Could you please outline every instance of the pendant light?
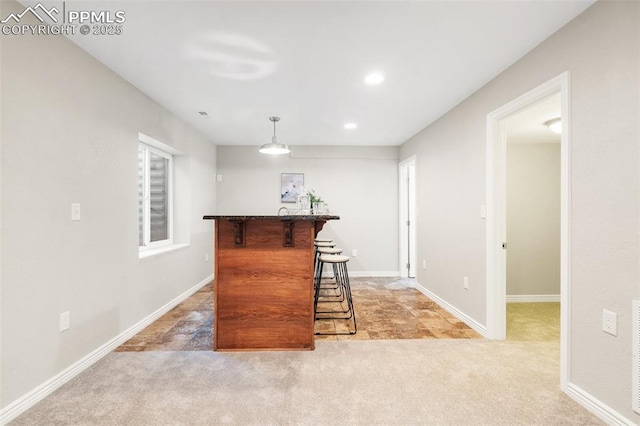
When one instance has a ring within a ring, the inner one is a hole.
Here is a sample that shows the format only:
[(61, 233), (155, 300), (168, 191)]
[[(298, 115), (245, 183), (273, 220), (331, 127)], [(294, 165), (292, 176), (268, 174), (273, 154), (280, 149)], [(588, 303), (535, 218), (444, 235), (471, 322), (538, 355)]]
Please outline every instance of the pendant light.
[(272, 138), (272, 142), (262, 145), (258, 152), (265, 154), (276, 155), (286, 154), (291, 152), (289, 146), (285, 144), (281, 144), (277, 142), (276, 133), (276, 123), (281, 119), (278, 117), (269, 117), (269, 120), (273, 122), (274, 129), (274, 133)]

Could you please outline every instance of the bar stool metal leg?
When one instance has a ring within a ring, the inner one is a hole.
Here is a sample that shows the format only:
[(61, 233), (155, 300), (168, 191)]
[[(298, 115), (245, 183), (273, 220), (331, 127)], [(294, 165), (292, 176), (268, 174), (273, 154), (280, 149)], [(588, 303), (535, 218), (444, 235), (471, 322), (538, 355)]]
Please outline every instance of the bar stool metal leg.
[[(318, 272), (315, 278), (314, 289), (315, 287), (314, 308), (314, 320), (346, 320), (347, 324), (348, 332), (316, 332), (315, 335), (351, 335), (357, 333), (357, 326), (353, 301), (350, 285), (347, 267), (346, 265), (349, 260), (348, 256), (321, 254), (318, 259)], [(336, 283), (344, 293), (344, 300), (347, 305), (345, 309), (340, 302), (341, 310), (325, 311), (318, 311), (318, 304), (320, 296), (320, 284), (322, 280), (322, 271), (326, 263), (331, 263), (334, 267)], [(326, 314), (319, 317), (318, 314)]]
[[(345, 298), (343, 289), (335, 279), (337, 273), (336, 264), (332, 265), (334, 272), (334, 280), (331, 284), (326, 282), (320, 281), (320, 285), (321, 293), (319, 293), (319, 298), (318, 303), (329, 303), (338, 301), (343, 302)], [(320, 246), (316, 248), (317, 257), (323, 254), (341, 254), (343, 249), (332, 247), (324, 247)], [(316, 277), (319, 271), (319, 266), (316, 258), (314, 277)]]

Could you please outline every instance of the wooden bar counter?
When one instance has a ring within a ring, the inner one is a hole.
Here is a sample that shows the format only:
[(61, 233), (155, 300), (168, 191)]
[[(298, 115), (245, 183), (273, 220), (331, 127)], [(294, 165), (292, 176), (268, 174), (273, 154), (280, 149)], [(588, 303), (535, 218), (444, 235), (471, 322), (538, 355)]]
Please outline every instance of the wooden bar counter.
[(215, 216), (203, 216), (204, 220), (215, 220), (214, 242), (215, 246), (214, 319), (214, 350), (224, 351), (241, 350), (314, 350), (313, 291), (313, 240), (327, 220), (339, 220), (339, 216), (319, 215), (262, 216)]

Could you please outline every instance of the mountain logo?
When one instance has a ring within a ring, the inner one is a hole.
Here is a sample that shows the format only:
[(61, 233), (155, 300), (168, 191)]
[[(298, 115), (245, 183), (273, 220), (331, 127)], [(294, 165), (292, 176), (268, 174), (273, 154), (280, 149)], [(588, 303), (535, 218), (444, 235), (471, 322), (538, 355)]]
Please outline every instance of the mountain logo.
[(22, 18), (28, 13), (30, 13), (37, 18), (40, 22), (44, 23), (45, 21), (44, 17), (41, 14), (49, 17), (54, 23), (58, 23), (58, 19), (52, 13), (58, 14), (59, 10), (55, 6), (50, 9), (48, 9), (39, 2), (34, 6), (28, 6), (25, 10), (18, 14), (12, 13), (3, 20), (0, 23), (5, 24), (11, 20), (15, 20), (15, 23), (19, 23)]

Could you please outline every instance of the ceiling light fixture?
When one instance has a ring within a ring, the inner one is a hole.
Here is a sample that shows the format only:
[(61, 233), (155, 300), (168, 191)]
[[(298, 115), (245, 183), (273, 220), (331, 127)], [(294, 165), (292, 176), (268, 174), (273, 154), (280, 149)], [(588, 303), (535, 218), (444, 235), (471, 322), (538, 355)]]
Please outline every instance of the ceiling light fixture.
[(384, 81), (384, 76), (381, 74), (377, 72), (369, 74), (365, 77), (364, 82), (365, 84), (370, 85), (377, 85)]
[(357, 123), (350, 122), (345, 124), (344, 123), (344, 128), (347, 129), (351, 130), (352, 129), (356, 129), (358, 127)]
[(271, 143), (264, 144), (260, 147), (259, 152), (265, 154), (275, 155), (279, 155), (286, 154), (291, 152), (290, 147), (287, 145), (278, 143), (276, 136), (276, 123), (281, 119), (278, 117), (269, 117), (269, 120), (273, 122), (274, 132)]
[(553, 132), (557, 134), (561, 134), (562, 132), (562, 127), (561, 118), (559, 117), (547, 121), (543, 123), (546, 126)]

